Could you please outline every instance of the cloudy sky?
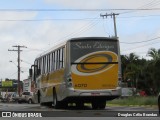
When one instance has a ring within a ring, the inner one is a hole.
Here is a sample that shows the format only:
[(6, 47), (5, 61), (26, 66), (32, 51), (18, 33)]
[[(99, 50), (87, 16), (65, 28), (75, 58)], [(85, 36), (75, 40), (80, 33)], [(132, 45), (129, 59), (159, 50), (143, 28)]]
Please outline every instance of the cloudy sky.
[[(128, 54), (133, 52), (142, 57), (149, 59), (148, 56), (146, 56), (148, 49), (153, 47), (159, 50), (160, 42), (160, 10), (157, 8), (160, 8), (160, 0), (0, 0), (0, 57), (0, 79), (10, 78), (11, 79), (17, 79), (17, 52), (8, 51), (8, 49), (18, 49), (11, 46), (18, 45), (23, 45), (28, 48), (22, 48), (21, 57), (21, 71), (24, 71), (21, 74), (21, 80), (28, 78), (28, 70), (33, 62), (37, 55), (59, 43), (67, 39), (75, 37), (100, 36), (104, 37), (114, 36), (113, 21), (111, 17), (104, 18), (100, 17), (100, 14), (120, 13), (116, 16), (117, 32), (121, 45), (121, 54)], [(12, 63), (8, 61), (13, 61)]]

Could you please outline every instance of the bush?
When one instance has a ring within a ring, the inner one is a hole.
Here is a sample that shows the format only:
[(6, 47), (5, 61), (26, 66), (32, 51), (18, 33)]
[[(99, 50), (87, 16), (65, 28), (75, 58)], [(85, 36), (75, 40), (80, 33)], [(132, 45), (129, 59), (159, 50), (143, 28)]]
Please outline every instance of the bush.
[(141, 97), (133, 96), (131, 97), (125, 98), (121, 98), (113, 100), (108, 102), (110, 104), (125, 105), (157, 105), (157, 97), (152, 97), (154, 96), (150, 97), (152, 96), (148, 97)]

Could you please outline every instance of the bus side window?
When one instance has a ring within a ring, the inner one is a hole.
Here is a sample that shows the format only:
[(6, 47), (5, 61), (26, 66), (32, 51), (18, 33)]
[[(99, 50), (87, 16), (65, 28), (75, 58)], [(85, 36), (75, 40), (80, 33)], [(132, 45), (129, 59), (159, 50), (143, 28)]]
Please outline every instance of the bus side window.
[(40, 58), (39, 66), (40, 72), (41, 75), (42, 73), (42, 58)]
[(52, 62), (53, 66), (52, 65), (53, 69), (52, 67), (53, 72), (55, 69), (55, 52), (53, 52), (52, 54), (52, 58), (53, 64)]
[(43, 73), (47, 73), (47, 56), (43, 57), (46, 59), (44, 59), (45, 61), (45, 65), (44, 63), (45, 67), (45, 72)]
[(50, 73), (52, 70), (52, 65), (53, 67), (52, 61), (53, 63), (52, 58), (52, 54), (51, 52), (49, 56), (50, 58)]
[(59, 59), (60, 70), (62, 67), (62, 47), (60, 50), (60, 57), (59, 55), (60, 61)]
[(57, 53), (57, 69), (60, 69), (60, 50), (58, 50)]
[(47, 57), (47, 73), (51, 72), (50, 71), (50, 54), (48, 54)]
[(55, 59), (54, 60), (55, 64), (53, 65), (55, 65), (55, 69), (53, 70), (57, 70), (57, 51), (55, 51)]
[(62, 50), (62, 68), (64, 68), (64, 51), (65, 47), (63, 47)]

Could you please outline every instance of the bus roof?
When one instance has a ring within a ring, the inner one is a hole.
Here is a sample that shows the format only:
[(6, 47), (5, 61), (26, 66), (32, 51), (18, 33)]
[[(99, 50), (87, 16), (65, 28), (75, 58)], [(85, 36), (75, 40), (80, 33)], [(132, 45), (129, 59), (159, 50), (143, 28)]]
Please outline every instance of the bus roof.
[(54, 50), (55, 50), (65, 45), (67, 41), (65, 41), (61, 43), (54, 46), (48, 50), (45, 51), (38, 55), (36, 58), (37, 59), (53, 51)]
[(68, 41), (72, 41), (85, 40), (98, 40), (96, 39), (101, 40), (106, 40), (107, 38), (108, 41), (113, 40), (117, 41), (118, 39), (115, 37), (81, 37), (77, 38), (73, 38)]

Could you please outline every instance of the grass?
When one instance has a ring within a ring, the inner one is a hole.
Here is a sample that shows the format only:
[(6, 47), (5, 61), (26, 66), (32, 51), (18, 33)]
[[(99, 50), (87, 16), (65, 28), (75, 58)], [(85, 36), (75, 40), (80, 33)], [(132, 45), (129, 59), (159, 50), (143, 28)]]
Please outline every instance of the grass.
[(123, 105), (128, 105), (126, 106), (134, 105), (143, 106), (144, 105), (148, 105), (152, 106), (157, 105), (157, 97), (149, 96), (151, 97), (143, 97), (134, 96), (126, 98), (121, 98), (106, 102), (108, 103), (106, 104), (110, 104)]

